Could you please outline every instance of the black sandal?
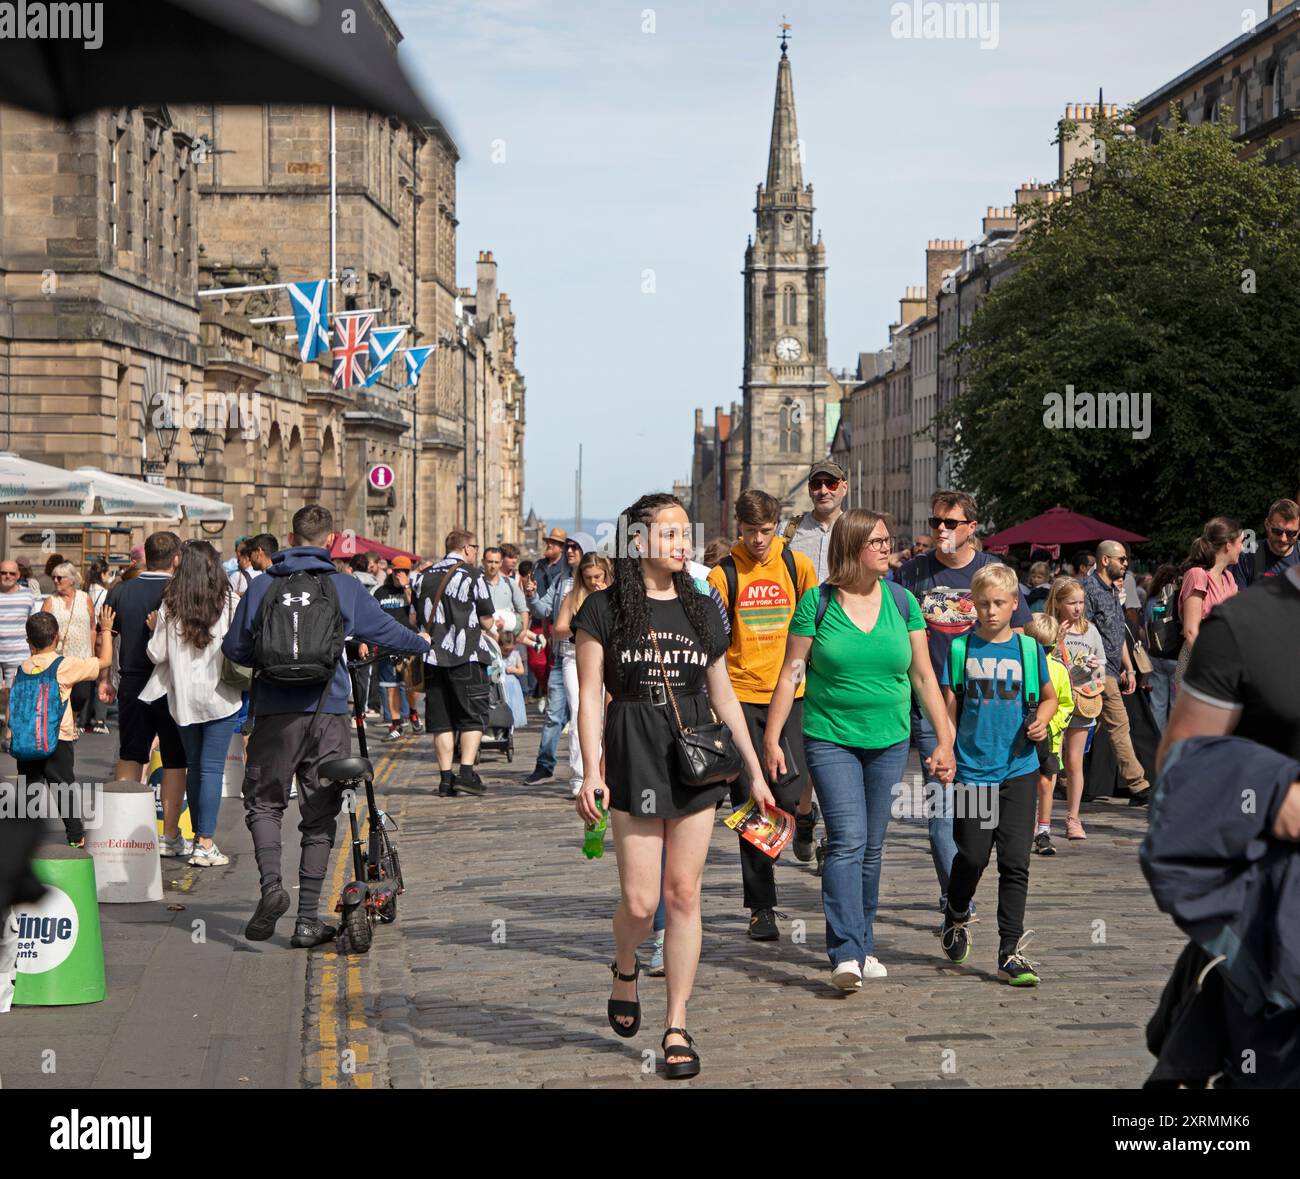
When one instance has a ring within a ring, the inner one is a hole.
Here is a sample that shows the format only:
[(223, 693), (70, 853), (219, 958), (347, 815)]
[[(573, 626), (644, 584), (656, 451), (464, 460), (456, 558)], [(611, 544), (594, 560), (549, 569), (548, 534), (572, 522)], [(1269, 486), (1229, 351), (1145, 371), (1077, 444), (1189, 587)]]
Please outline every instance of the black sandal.
[[(639, 1029), (641, 1020), (641, 1006), (638, 999), (633, 1001), (611, 999), (607, 1003), (607, 1013), (610, 1024), (617, 1034), (625, 1038), (630, 1038), (636, 1035)], [(611, 973), (619, 981), (637, 981), (642, 965), (636, 957), (633, 975), (624, 975), (618, 971), (616, 961), (610, 964)], [(616, 1017), (628, 1017), (632, 1017), (633, 1021), (631, 1025), (624, 1025), (616, 1022)]]
[[(699, 1074), (701, 1066), (700, 1058), (694, 1047), (694, 1040), (684, 1028), (670, 1027), (665, 1032), (661, 1042), (664, 1051), (666, 1075), (668, 1079), (687, 1079)], [(678, 1034), (687, 1040), (687, 1046), (678, 1045), (668, 1046), (666, 1042), (669, 1034)], [(676, 1063), (669, 1062), (668, 1058), (673, 1055), (689, 1057), (687, 1060)]]

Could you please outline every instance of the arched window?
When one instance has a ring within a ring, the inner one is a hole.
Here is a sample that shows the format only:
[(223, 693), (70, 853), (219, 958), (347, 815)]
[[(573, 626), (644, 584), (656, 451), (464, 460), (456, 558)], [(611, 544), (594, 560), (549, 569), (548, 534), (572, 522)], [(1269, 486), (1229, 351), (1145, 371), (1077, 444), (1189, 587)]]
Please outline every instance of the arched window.
[(802, 454), (802, 425), (804, 410), (803, 402), (798, 399), (790, 399), (780, 408), (779, 447), (781, 453)]
[(1246, 84), (1244, 79), (1238, 79), (1234, 87), (1233, 98), (1233, 106), (1238, 133), (1244, 135), (1248, 129), (1248, 97)]
[(1283, 63), (1279, 62), (1270, 67), (1266, 76), (1267, 108), (1270, 118), (1276, 118), (1283, 112), (1282, 97), (1284, 77)]
[(1204, 109), (1204, 116), (1203, 121), (1207, 123), (1217, 122), (1220, 114), (1220, 107), (1219, 98), (1207, 99)]
[(794, 286), (786, 285), (783, 292), (783, 320), (786, 325), (792, 326), (797, 324), (797, 296)]

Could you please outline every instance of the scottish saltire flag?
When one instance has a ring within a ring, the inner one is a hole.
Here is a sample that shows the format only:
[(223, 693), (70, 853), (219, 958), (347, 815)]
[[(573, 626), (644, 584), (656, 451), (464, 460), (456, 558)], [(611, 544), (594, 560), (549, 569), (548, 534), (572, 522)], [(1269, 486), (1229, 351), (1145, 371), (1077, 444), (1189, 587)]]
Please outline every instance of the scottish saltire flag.
[(336, 389), (365, 384), (366, 372), (363, 361), (368, 351), (368, 335), (374, 323), (374, 316), (370, 314), (344, 314), (335, 317), (334, 327), (335, 345), (333, 349), (334, 365), (331, 385)]
[(435, 345), (415, 347), (404, 350), (403, 354), (405, 358), (407, 373), (407, 387), (414, 386), (418, 384), (421, 371), (425, 363), (436, 347)]
[(300, 359), (305, 362), (313, 360), (319, 355), (331, 351), (327, 322), (329, 312), (328, 283), (325, 279), (313, 282), (290, 283), (288, 289), (297, 330)]
[(370, 360), (369, 373), (364, 383), (368, 387), (376, 382), (384, 369), (393, 357), (406, 333), (407, 327), (376, 327), (369, 333), (369, 356)]

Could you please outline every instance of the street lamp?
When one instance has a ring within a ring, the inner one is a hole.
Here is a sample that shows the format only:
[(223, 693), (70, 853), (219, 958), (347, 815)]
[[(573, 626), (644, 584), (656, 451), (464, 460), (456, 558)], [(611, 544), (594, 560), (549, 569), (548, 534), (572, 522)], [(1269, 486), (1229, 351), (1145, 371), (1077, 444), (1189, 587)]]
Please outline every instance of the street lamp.
[(162, 456), (161, 460), (152, 460), (145, 458), (141, 460), (141, 474), (157, 482), (161, 481), (179, 433), (179, 428), (171, 423), (171, 417), (169, 412), (155, 428), (155, 433)]
[(196, 454), (198, 468), (203, 469), (213, 438), (213, 431), (205, 427), (195, 427), (190, 429), (191, 441)]

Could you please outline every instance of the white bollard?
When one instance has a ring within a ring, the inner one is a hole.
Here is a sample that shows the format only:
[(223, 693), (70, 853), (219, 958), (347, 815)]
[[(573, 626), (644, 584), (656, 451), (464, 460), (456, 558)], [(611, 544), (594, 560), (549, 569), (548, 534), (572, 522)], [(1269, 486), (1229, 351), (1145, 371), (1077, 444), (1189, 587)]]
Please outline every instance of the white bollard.
[(121, 780), (105, 783), (101, 797), (99, 821), (94, 827), (87, 823), (86, 848), (94, 860), (97, 898), (101, 903), (136, 903), (162, 900), (163, 892), (153, 789), (149, 785)]
[(244, 773), (243, 752), (243, 738), (237, 730), (233, 735), (227, 750), (223, 770), (222, 798), (241, 797)]

